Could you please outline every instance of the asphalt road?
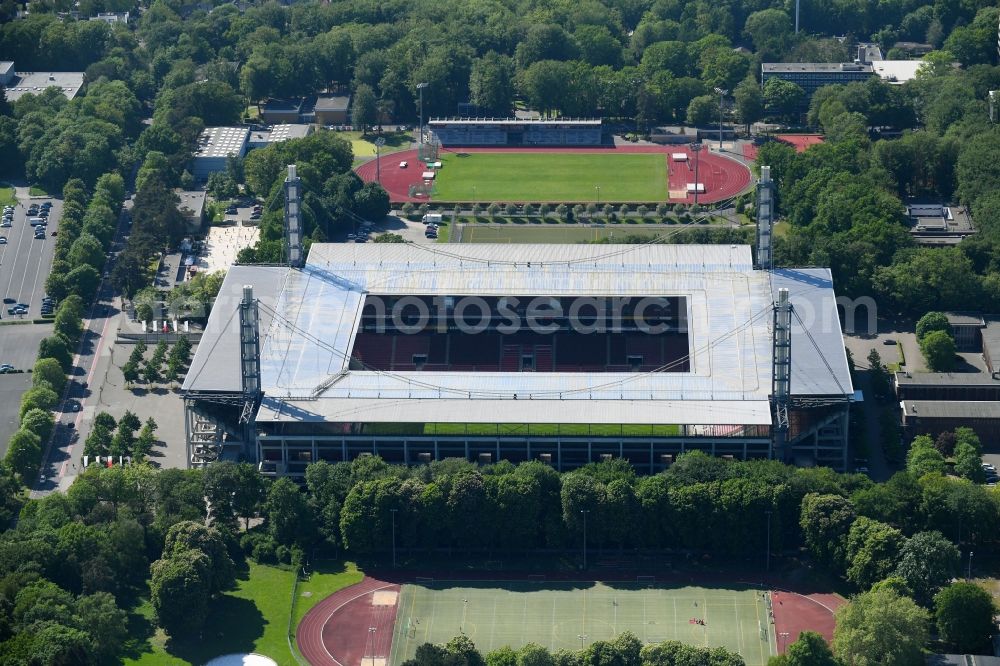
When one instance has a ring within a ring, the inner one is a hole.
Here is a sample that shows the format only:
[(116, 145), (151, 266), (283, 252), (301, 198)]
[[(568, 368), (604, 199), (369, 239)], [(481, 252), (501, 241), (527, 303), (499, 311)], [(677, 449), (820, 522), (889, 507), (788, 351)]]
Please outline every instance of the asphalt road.
[[(4, 319), (19, 318), (35, 319), (41, 316), (41, 300), (45, 292), (44, 287), (53, 259), (55, 240), (51, 234), (57, 230), (63, 202), (53, 198), (33, 199), (22, 198), (15, 210), (12, 228), (0, 228), (0, 236), (7, 237), (7, 244), (0, 246), (0, 297), (29, 305), (29, 310), (26, 316), (9, 315), (7, 311), (10, 304), (5, 302), (1, 314)], [(45, 239), (35, 239), (33, 228), (28, 224), (26, 203), (40, 203), (44, 201), (53, 202)]]
[[(70, 380), (55, 413), (56, 428), (45, 450), (39, 478), (33, 488), (30, 496), (37, 498), (58, 490), (66, 491), (78, 472), (83, 443), (78, 437), (79, 426), (86, 415), (92, 417), (95, 411), (93, 404), (88, 404), (92, 395), (91, 388), (99, 360), (110, 355), (108, 340), (113, 340), (117, 332), (117, 316), (120, 312), (118, 299), (114, 299), (113, 290), (108, 280), (101, 279), (94, 302), (84, 320), (84, 333), (70, 373)], [(127, 214), (123, 210), (113, 243), (114, 247), (119, 247), (125, 231)]]

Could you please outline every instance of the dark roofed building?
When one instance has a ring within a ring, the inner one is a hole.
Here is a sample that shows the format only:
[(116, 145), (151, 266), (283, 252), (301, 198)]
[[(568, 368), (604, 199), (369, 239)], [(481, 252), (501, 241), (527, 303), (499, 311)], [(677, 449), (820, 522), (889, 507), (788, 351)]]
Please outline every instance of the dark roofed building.
[(325, 95), (321, 95), (317, 97), (314, 108), (315, 123), (322, 125), (343, 125), (348, 123), (348, 112), (350, 104), (350, 96)]
[(936, 437), (940, 433), (954, 430), (959, 427), (971, 427), (977, 434), (986, 448), (995, 447), (1000, 438), (1000, 401), (945, 401), (903, 400), (901, 404), (904, 430), (906, 439), (911, 439), (917, 435), (926, 434)]
[(300, 111), (302, 104), (302, 98), (294, 98), (292, 99), (271, 99), (266, 102), (261, 109), (261, 119), (268, 124), (298, 123), (300, 119)]

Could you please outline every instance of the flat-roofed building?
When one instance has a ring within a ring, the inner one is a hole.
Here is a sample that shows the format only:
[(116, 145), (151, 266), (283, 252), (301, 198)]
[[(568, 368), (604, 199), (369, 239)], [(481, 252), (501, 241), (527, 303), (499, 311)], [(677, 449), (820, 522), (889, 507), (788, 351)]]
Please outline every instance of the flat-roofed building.
[(313, 110), (314, 122), (319, 125), (345, 125), (349, 123), (349, 118), (350, 96), (342, 95), (319, 95), (316, 100)]
[(225, 171), (230, 157), (242, 158), (246, 154), (250, 130), (245, 127), (238, 126), (234, 127), (212, 127), (204, 129), (199, 137), (197, 148), (192, 161), (192, 176), (201, 181), (205, 181), (211, 173)]
[(282, 99), (278, 99), (274, 98), (267, 101), (261, 109), (260, 116), (262, 121), (268, 124), (291, 123), (299, 123), (300, 117), (302, 102), (302, 98)]
[[(14, 71), (9, 83), (4, 84), (6, 97), (9, 102), (13, 102), (28, 94), (40, 94), (49, 88), (57, 88), (67, 99), (73, 99), (80, 91), (84, 84), (85, 76), (84, 72), (18, 72)], [(13, 70), (13, 63), (11, 63), (11, 70)]]
[(308, 124), (283, 124), (275, 126), (268, 130), (259, 130), (251, 131), (248, 140), (248, 149), (264, 148), (275, 143), (278, 143), (292, 139), (304, 138), (313, 132), (313, 126)]
[(802, 88), (805, 93), (803, 108), (808, 108), (808, 101), (816, 90), (824, 86), (835, 84), (846, 84), (857, 81), (865, 81), (873, 75), (872, 65), (861, 63), (762, 63), (761, 68), (761, 80), (762, 86), (772, 79), (778, 79), (794, 83)]

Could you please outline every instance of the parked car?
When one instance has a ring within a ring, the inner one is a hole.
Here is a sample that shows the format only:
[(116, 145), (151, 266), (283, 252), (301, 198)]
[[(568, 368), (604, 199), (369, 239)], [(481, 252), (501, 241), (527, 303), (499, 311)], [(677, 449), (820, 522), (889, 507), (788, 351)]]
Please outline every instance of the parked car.
[(6, 237), (0, 236), (0, 245), (5, 245), (8, 243), (8, 239)]

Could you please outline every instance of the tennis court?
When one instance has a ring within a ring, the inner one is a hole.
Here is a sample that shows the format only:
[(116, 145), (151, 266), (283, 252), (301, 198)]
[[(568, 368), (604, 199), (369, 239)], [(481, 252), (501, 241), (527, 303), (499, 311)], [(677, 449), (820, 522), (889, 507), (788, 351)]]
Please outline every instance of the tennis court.
[(741, 654), (749, 666), (764, 666), (771, 655), (777, 654), (774, 632), (768, 618), (769, 596), (759, 590), (740, 586), (713, 587), (669, 586), (646, 582), (624, 583), (524, 581), (454, 582), (424, 580), (401, 588), (389, 666), (396, 666), (415, 655), (416, 648), (425, 642), (443, 643), (460, 634), (468, 636), (483, 653), (508, 645), (516, 649), (530, 641), (552, 650), (578, 650), (597, 640), (608, 640), (625, 631), (630, 631), (646, 644), (674, 640), (702, 647), (723, 647)]

